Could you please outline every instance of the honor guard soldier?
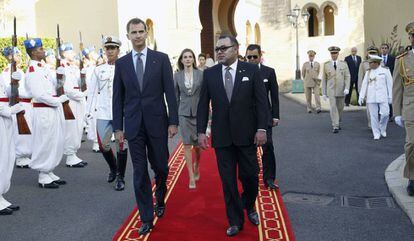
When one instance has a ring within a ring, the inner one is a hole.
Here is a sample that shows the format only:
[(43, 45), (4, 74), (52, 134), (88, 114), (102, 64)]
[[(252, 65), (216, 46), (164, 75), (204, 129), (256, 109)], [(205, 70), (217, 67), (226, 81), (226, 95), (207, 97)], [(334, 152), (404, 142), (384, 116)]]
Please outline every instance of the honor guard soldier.
[[(94, 98), (94, 103), (88, 100), (86, 106), (85, 112), (90, 113), (87, 117), (86, 120), (87, 125), (86, 130), (87, 134), (87, 138), (93, 142), (92, 148), (93, 152), (99, 152), (99, 146), (97, 137), (96, 122), (96, 111), (95, 113), (96, 105), (96, 98)], [(97, 60), (100, 56), (95, 52), (95, 48), (92, 46), (83, 49), (82, 54), (84, 58), (84, 69), (82, 70), (86, 76), (86, 84), (88, 87), (87, 95), (87, 99), (91, 98), (90, 94), (91, 92), (89, 89), (91, 85), (91, 79), (97, 64)]]
[[(29, 90), (33, 97), (32, 137), (33, 141), (32, 158), (29, 167), (39, 172), (38, 184), (42, 188), (59, 188), (59, 185), (67, 184), (52, 172), (62, 159), (64, 144), (64, 133), (65, 129), (64, 122), (64, 118), (62, 108), (62, 103), (69, 100), (66, 94), (56, 98), (56, 82), (55, 75), (52, 75), (48, 67), (44, 66), (41, 61), (45, 58), (45, 52), (42, 46), (42, 42), (40, 38), (25, 40), (24, 43), (26, 50), (31, 59), (28, 66), (28, 70), (26, 76), (26, 82)], [(64, 68), (58, 68), (57, 72), (64, 74)]]
[(65, 70), (65, 76), (64, 91), (68, 98), (70, 99), (69, 104), (76, 119), (65, 121), (65, 144), (64, 153), (67, 157), (66, 164), (69, 167), (85, 167), (88, 163), (78, 158), (76, 154), (81, 145), (84, 123), (85, 101), (85, 93), (80, 91), (80, 70), (76, 65), (75, 54), (73, 50), (73, 45), (69, 43), (62, 44), (60, 49), (62, 57), (64, 58), (61, 63)]
[(377, 55), (370, 55), (368, 60), (370, 67), (364, 77), (358, 102), (360, 106), (365, 101), (369, 110), (371, 122), (371, 127), (374, 139), (375, 140), (379, 140), (381, 136), (385, 138), (387, 136), (386, 131), (390, 111), (389, 104), (392, 103), (392, 77), (389, 68), (387, 67), (380, 66), (382, 58)]
[[(21, 78), (18, 89), (19, 95), (19, 101), (24, 108), (25, 113), (24, 115), (30, 130), (31, 128), (31, 118), (32, 110), (31, 97), (26, 88), (25, 75), (23, 71), (18, 67), (21, 62), (21, 51), (16, 47), (6, 47), (3, 52), (4, 56), (8, 60), (9, 64), (2, 73), (0, 77), (2, 79), (9, 97), (11, 97), (11, 66), (12, 58), (16, 62), (17, 70), (20, 74)], [(32, 135), (20, 135), (18, 132), (16, 116), (13, 114), (13, 121), (15, 126), (14, 130), (14, 134), (16, 157), (16, 166), (20, 168), (28, 168), (30, 161), (31, 154), (32, 150)]]
[(53, 50), (49, 48), (45, 50), (45, 66), (49, 68), (52, 72), (55, 72), (56, 68), (56, 58), (54, 50)]
[[(9, 108), (9, 99), (6, 92), (4, 79), (0, 78), (0, 131), (1, 135), (0, 142), (0, 215), (11, 215), (14, 211), (19, 210), (19, 206), (13, 205), (2, 196), (9, 190), (11, 182), (11, 178), (15, 161), (15, 127), (12, 116), (19, 112), (25, 110), (21, 103), (19, 103)], [(19, 80), (23, 77), (19, 71), (13, 73), (12, 79)]]
[(344, 106), (344, 97), (349, 93), (350, 79), (350, 73), (346, 62), (337, 59), (341, 48), (334, 46), (328, 48), (331, 54), (331, 60), (324, 63), (324, 68), (322, 78), (322, 85), (323, 97), (325, 101), (329, 98), (330, 108), (330, 115), (333, 129), (333, 133), (337, 133), (341, 129), (340, 124), (343, 110)]
[(88, 107), (92, 103), (96, 103), (96, 113), (99, 147), (110, 169), (110, 172), (107, 181), (111, 183), (116, 179), (115, 190), (120, 191), (124, 189), (125, 185), (124, 177), (126, 168), (127, 158), (127, 149), (128, 147), (126, 139), (123, 143), (116, 142), (117, 158), (114, 155), (110, 145), (113, 131), (112, 124), (112, 102), (113, 82), (115, 70), (115, 62), (118, 58), (120, 50), (121, 43), (118, 38), (111, 36), (107, 36), (102, 39), (105, 51), (108, 61), (104, 64), (97, 66), (94, 71), (91, 80), (91, 84), (89, 87)]
[[(406, 163), (404, 171), (404, 177), (409, 179), (409, 183), (407, 187), (407, 191), (410, 196), (414, 196), (414, 51), (410, 50), (397, 57), (396, 64), (394, 69), (393, 96), (393, 102), (394, 120), (396, 124), (402, 127), (405, 127), (406, 132), (405, 149), (405, 153)], [(406, 30), (409, 35), (411, 46), (414, 46), (414, 21), (406, 26)]]
[(312, 112), (312, 93), (313, 91), (316, 107), (316, 113), (321, 113), (320, 90), (320, 84), (321, 80), (319, 79), (320, 65), (318, 62), (314, 61), (315, 56), (316, 52), (310, 49), (307, 53), (310, 61), (305, 62), (302, 67), (302, 74), (304, 81), (305, 93), (307, 105), (307, 112), (310, 113)]

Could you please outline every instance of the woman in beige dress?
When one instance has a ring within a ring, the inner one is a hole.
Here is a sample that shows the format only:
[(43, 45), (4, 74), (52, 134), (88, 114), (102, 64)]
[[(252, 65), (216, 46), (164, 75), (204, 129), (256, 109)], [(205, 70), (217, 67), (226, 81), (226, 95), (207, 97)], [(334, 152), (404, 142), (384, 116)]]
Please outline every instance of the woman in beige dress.
[[(189, 175), (189, 188), (192, 189), (196, 188), (196, 182), (200, 177), (199, 171), (200, 149), (198, 145), (196, 126), (197, 107), (199, 98), (202, 80), (202, 71), (197, 69), (195, 61), (195, 53), (190, 49), (184, 49), (180, 55), (177, 63), (179, 71), (174, 74), (175, 87), (179, 111), (179, 123), (182, 140), (184, 145), (185, 157)], [(195, 159), (193, 163), (192, 152), (193, 148), (195, 153)]]

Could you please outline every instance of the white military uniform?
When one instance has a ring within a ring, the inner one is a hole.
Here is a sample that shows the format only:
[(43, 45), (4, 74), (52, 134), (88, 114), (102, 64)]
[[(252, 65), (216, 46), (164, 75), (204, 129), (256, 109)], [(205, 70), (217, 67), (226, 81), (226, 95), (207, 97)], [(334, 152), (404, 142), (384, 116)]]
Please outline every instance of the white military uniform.
[[(29, 165), (32, 152), (32, 135), (20, 135), (18, 132), (16, 116), (14, 115), (12, 116), (15, 128), (14, 129), (14, 135), (16, 155), (16, 165), (20, 166), (24, 166)], [(25, 118), (30, 130), (32, 129), (32, 108), (31, 99), (32, 97), (27, 90), (27, 84), (26, 86), (25, 76), (24, 72), (20, 69), (16, 70), (20, 73), (22, 78), (19, 82), (19, 89), (18, 87), (20, 102), (24, 108), (25, 114), (24, 113)], [(10, 80), (11, 82), (10, 64), (3, 72), (0, 77), (2, 79), (9, 97), (11, 96), (11, 91)]]
[(39, 171), (39, 184), (49, 184), (60, 179), (60, 178), (53, 174), (53, 171), (60, 162), (63, 156), (64, 138), (64, 118), (61, 101), (56, 96), (56, 82), (55, 75), (52, 75), (49, 68), (37, 61), (31, 60), (29, 66), (26, 76), (26, 81), (33, 98), (33, 125), (32, 123), (33, 148), (31, 162), (29, 166), (33, 169)]
[(96, 126), (96, 98), (94, 98), (96, 85), (94, 87), (92, 82), (93, 80), (94, 71), (96, 67), (95, 65), (88, 65), (90, 66), (84, 68), (86, 68), (86, 73), (87, 95), (87, 101), (86, 108), (85, 112), (90, 115), (90, 118), (86, 120), (88, 125), (87, 134), (87, 139), (93, 141), (93, 148), (94, 152), (99, 150), (97, 135)]
[(81, 145), (81, 141), (83, 132), (84, 123), (85, 101), (85, 94), (80, 91), (80, 71), (78, 67), (67, 63), (62, 63), (65, 69), (65, 73), (64, 92), (68, 96), (70, 100), (69, 104), (75, 117), (75, 120), (66, 120), (65, 124), (66, 126), (64, 154), (67, 156), (66, 163), (68, 165), (75, 165), (79, 163), (84, 162), (76, 156), (76, 154)]
[[(381, 136), (386, 137), (386, 130), (389, 117), (389, 103), (392, 103), (392, 84), (393, 80), (389, 69), (380, 66), (376, 69), (372, 69), (367, 71), (364, 77), (361, 88), (360, 96), (360, 100), (366, 98), (367, 108), (369, 109), (371, 124), (371, 128), (375, 139), (379, 139)], [(380, 118), (378, 120), (378, 113), (380, 114)]]
[(10, 206), (12, 204), (3, 198), (3, 196), (9, 190), (11, 182), (11, 178), (13, 170), (15, 159), (15, 152), (10, 150), (15, 150), (14, 135), (13, 130), (14, 128), (11, 110), (7, 96), (4, 83), (1, 79), (0, 82), (0, 131), (1, 135), (0, 142), (0, 211)]

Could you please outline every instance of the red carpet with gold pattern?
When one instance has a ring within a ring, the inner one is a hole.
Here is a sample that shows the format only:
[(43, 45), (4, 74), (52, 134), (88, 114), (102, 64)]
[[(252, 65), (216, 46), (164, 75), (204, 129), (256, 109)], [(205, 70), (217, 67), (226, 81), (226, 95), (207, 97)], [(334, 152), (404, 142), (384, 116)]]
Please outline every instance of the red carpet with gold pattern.
[[(228, 240), (235, 240), (226, 236), (225, 232), (228, 227), (220, 178), (218, 173), (216, 160), (213, 148), (202, 152), (200, 164), (200, 179), (197, 183), (197, 188), (189, 190), (188, 185), (188, 173), (185, 165), (183, 145), (179, 144), (169, 160), (170, 172), (167, 183), (168, 189), (166, 200), (166, 213), (161, 219), (155, 218), (154, 222), (155, 226), (151, 233), (144, 236), (138, 236), (138, 230), (141, 224), (137, 208), (136, 207), (115, 235), (112, 241), (138, 241), (142, 240), (159, 241), (177, 240), (181, 241)], [(294, 241), (294, 235), (279, 191), (271, 191), (264, 188), (262, 178), (262, 173), (260, 173), (260, 187), (256, 205), (260, 218), (260, 226), (254, 226), (245, 218), (244, 228), (237, 236), (236, 240), (285, 241)]]

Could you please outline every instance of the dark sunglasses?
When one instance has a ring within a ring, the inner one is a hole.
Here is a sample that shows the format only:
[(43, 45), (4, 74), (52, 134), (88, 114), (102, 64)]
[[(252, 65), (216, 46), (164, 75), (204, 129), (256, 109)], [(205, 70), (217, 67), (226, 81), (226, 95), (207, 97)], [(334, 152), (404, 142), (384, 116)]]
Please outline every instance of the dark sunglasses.
[(251, 60), (249, 59), (257, 59), (260, 57), (257, 55), (248, 55), (247, 58), (247, 59)]
[(235, 45), (230, 45), (232, 46), (223, 46), (217, 47), (215, 48), (215, 52), (224, 52), (228, 49), (234, 46)]

